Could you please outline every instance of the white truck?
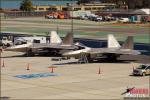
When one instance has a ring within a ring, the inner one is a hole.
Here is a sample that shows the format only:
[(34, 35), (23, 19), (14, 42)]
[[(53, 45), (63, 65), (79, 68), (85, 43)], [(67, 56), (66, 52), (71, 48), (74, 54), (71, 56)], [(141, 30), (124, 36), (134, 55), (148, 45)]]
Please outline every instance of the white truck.
[(119, 22), (124, 23), (130, 22), (129, 18), (121, 18), (120, 17)]
[(79, 18), (90, 15), (92, 13), (89, 11), (72, 11), (74, 12), (70, 11), (69, 13), (70, 17), (77, 18)]
[(26, 44), (27, 42), (32, 43), (47, 43), (48, 41), (47, 42), (46, 37), (41, 37), (35, 36), (33, 37), (15, 37), (14, 40), (14, 44), (17, 45)]

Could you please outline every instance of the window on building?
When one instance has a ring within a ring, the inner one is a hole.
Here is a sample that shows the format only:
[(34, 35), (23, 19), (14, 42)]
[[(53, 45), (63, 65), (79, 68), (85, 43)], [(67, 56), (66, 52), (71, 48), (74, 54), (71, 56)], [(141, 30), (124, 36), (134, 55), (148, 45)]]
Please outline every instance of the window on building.
[(68, 11), (68, 8), (62, 8), (63, 11)]
[(57, 11), (57, 8), (51, 8), (52, 11)]
[(37, 8), (33, 8), (33, 10), (37, 10)]
[(80, 10), (82, 9), (80, 8), (74, 8), (75, 11)]
[(56, 8), (46, 8), (46, 10), (51, 11), (56, 11), (58, 9)]
[(96, 7), (93, 7), (92, 10), (96, 10)]
[(91, 10), (91, 8), (85, 8), (85, 10)]
[(100, 7), (96, 9), (101, 10), (104, 9)]
[(44, 10), (44, 8), (39, 8), (39, 10)]
[(47, 11), (51, 10), (49, 9), (51, 8), (46, 8)]

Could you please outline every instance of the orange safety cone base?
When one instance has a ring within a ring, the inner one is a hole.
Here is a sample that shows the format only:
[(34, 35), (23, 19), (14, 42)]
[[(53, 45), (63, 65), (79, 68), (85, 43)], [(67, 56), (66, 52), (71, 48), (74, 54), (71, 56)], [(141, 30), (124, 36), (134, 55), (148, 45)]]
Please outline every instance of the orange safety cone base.
[(51, 73), (55, 72), (54, 71), (52, 66), (51, 69)]
[(99, 67), (98, 75), (99, 74), (101, 74), (101, 71)]
[(30, 70), (30, 66), (29, 63), (26, 70)]

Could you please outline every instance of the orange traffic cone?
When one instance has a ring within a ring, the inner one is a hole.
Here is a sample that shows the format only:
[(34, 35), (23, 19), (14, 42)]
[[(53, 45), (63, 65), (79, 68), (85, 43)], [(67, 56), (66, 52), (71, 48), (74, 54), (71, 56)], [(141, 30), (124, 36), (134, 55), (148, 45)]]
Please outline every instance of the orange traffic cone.
[(2, 67), (5, 67), (5, 63), (3, 59)]
[(99, 69), (98, 74), (101, 74), (101, 70), (99, 66)]
[(51, 66), (49, 67), (52, 74), (53, 72), (54, 74), (54, 68), (57, 68), (55, 66)]
[(28, 62), (27, 69), (25, 70), (30, 70), (30, 64)]
[(51, 73), (54, 73), (54, 67), (52, 65), (51, 69)]

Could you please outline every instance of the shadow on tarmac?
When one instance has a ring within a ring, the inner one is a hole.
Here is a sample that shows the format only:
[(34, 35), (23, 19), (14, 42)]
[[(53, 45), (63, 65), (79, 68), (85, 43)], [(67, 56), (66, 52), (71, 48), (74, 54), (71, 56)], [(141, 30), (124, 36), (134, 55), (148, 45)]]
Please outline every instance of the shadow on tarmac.
[(150, 75), (143, 76), (141, 75), (134, 75), (130, 74), (129, 76), (134, 77), (149, 77)]
[[(129, 63), (134, 61), (136, 60), (119, 60), (113, 61), (103, 60), (99, 60), (97, 61), (88, 62), (90, 63), (88, 64), (92, 63)], [(59, 64), (57, 63), (53, 65), (60, 65), (73, 64), (86, 64), (88, 63), (82, 63), (84, 62), (80, 63), (77, 61), (78, 62), (74, 62), (60, 63)]]
[[(97, 61), (93, 61), (88, 63), (131, 63), (132, 62), (137, 63), (150, 64), (150, 56), (142, 55), (124, 55), (120, 56), (116, 61), (113, 61), (105, 59), (100, 59)], [(63, 63), (59, 62), (59, 64), (55, 64), (55, 65), (59, 65), (72, 64), (86, 64), (84, 63), (74, 62), (70, 62), (68, 61), (67, 63)]]
[(1, 58), (7, 58), (20, 57), (59, 57), (61, 55), (56, 54), (58, 55), (54, 54), (42, 53), (41, 54), (29, 55), (26, 54), (20, 55), (9, 56), (3, 57)]

